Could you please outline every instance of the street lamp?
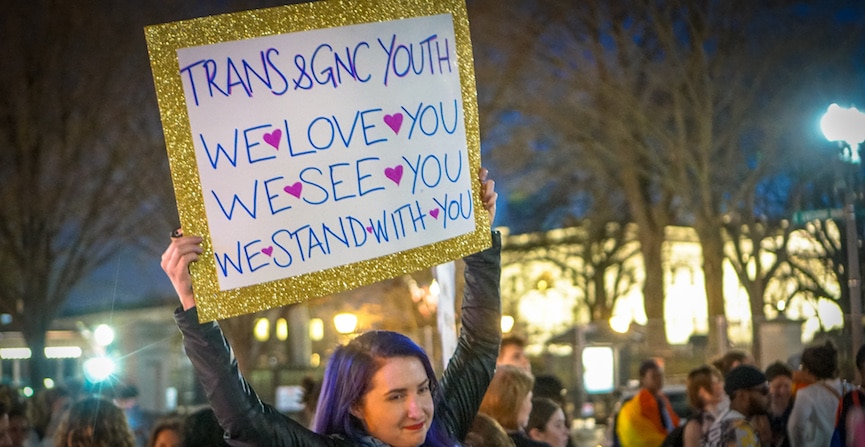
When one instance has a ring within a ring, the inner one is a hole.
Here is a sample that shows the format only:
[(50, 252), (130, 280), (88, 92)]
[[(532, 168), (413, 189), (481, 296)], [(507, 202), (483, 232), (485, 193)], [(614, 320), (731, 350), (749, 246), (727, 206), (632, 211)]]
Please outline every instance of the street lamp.
[(358, 324), (358, 320), (357, 316), (351, 313), (340, 313), (335, 315), (333, 320), (336, 328), (337, 332), (344, 335), (353, 333), (356, 329)]
[[(847, 182), (845, 194), (845, 203), (844, 214), (847, 228), (848, 274), (848, 284), (850, 296), (852, 345), (854, 359), (861, 343), (862, 321), (861, 273), (859, 264), (858, 237), (856, 228), (855, 205), (855, 193), (852, 182)], [(865, 114), (853, 107), (846, 109), (842, 108), (836, 104), (831, 104), (821, 119), (820, 125), (824, 135), (829, 141), (838, 141), (842, 146), (842, 160), (854, 164), (860, 164), (859, 147), (865, 139)]]

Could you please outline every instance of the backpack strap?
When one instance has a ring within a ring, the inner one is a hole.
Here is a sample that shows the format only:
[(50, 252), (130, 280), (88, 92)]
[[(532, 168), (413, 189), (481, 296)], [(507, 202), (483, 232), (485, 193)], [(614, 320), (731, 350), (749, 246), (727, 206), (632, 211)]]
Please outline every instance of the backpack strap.
[(829, 385), (825, 382), (822, 381), (818, 383), (821, 385), (826, 389), (828, 390), (840, 401), (842, 397), (841, 393)]

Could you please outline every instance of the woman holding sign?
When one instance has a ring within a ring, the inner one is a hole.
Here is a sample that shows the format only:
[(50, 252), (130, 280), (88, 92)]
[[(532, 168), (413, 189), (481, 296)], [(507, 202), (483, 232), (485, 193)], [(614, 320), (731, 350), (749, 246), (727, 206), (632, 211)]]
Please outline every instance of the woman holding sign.
[[(216, 323), (199, 324), (188, 266), (202, 253), (198, 236), (175, 237), (163, 255), (161, 265), (178, 293), (182, 309), (176, 310), (175, 319), (184, 337), (185, 348), (230, 444), (240, 446), (456, 446), (466, 436), (494, 372), (500, 338), (500, 234), (493, 233), (493, 247), (465, 258), (465, 291), (462, 310), (462, 327), (456, 350), (440, 382), (436, 378), (429, 359), (419, 346), (403, 335), (387, 331), (369, 332), (336, 349), (326, 369), (312, 431), (280, 414), (277, 410), (263, 403), (239, 373), (229, 347)], [(479, 173), (483, 203), (492, 221), (495, 215), (497, 194), (483, 167)]]

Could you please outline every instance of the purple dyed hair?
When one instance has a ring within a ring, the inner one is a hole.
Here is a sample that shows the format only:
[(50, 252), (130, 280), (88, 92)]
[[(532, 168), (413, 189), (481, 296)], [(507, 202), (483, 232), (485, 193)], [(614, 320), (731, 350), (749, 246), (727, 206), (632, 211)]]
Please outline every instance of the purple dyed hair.
[[(323, 379), (321, 392), (313, 421), (312, 427), (315, 432), (326, 435), (340, 435), (352, 441), (370, 435), (366, 431), (361, 420), (350, 413), (352, 406), (360, 402), (371, 386), (373, 376), (383, 365), (385, 359), (400, 357), (413, 357), (418, 359), (424, 367), (435, 402), (439, 402), (440, 391), (434, 370), (424, 350), (409, 338), (399, 333), (388, 331), (369, 331), (336, 349), (326, 368)], [(423, 446), (452, 446), (457, 444), (440, 425), (435, 417)]]

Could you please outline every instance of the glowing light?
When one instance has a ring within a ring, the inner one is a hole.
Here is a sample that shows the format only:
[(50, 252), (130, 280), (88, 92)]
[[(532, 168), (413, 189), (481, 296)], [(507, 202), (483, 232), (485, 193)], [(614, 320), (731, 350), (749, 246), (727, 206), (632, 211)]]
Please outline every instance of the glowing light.
[(503, 315), (501, 318), (501, 329), (503, 333), (509, 333), (513, 329), (515, 322), (514, 317), (509, 315)]
[(94, 339), (98, 345), (103, 346), (108, 346), (113, 342), (115, 337), (115, 333), (113, 329), (109, 326), (105, 324), (100, 324), (95, 328), (94, 333)]
[(64, 347), (46, 347), (44, 351), (47, 358), (59, 359), (68, 358), (80, 358), (82, 355), (82, 348), (75, 346), (68, 346)]
[(34, 391), (32, 387), (27, 386), (22, 389), (22, 394), (26, 397), (28, 398), (33, 396), (34, 395)]
[(270, 334), (269, 320), (265, 318), (260, 318), (255, 321), (253, 332), (255, 339), (260, 342), (264, 342), (268, 340)]
[(435, 296), (439, 296), (441, 292), (441, 288), (437, 280), (433, 279), (429, 287), (429, 291), (431, 295)]
[(613, 391), (615, 386), (613, 378), (615, 377), (614, 364), (614, 355), (611, 347), (585, 347), (582, 353), (582, 361), (584, 370), (583, 377), (584, 387), (587, 393), (605, 393)]
[(610, 318), (609, 323), (612, 330), (619, 333), (624, 333), (628, 332), (632, 320), (629, 315), (615, 315)]
[(337, 331), (341, 334), (348, 334), (352, 333), (356, 330), (358, 322), (357, 316), (351, 313), (341, 313), (336, 315), (335, 315), (333, 320)]
[(321, 362), (321, 358), (320, 354), (316, 353), (313, 353), (310, 358), (310, 366), (314, 368), (315, 368), (319, 367)]
[(288, 331), (287, 322), (285, 318), (278, 318), (276, 325), (276, 336), (278, 340), (283, 341), (287, 339), (288, 335)]
[(54, 388), (55, 384), (55, 382), (50, 378), (44, 378), (43, 381), (44, 388), (49, 389), (50, 389)]
[(84, 362), (84, 374), (88, 381), (95, 383), (101, 382), (111, 377), (116, 370), (116, 365), (114, 361), (107, 357), (94, 357)]
[(845, 109), (834, 103), (828, 107), (826, 112), (820, 120), (820, 127), (825, 137), (830, 141), (843, 141), (852, 149), (850, 155), (850, 162), (859, 163), (858, 145), (865, 140), (865, 113), (859, 111), (856, 107), (852, 107)]
[(27, 359), (31, 358), (31, 350), (25, 347), (23, 348), (0, 348), (0, 358), (7, 359)]
[(309, 321), (309, 336), (311, 340), (315, 341), (319, 341), (323, 339), (324, 335), (324, 324), (322, 319), (318, 318), (314, 318)]

